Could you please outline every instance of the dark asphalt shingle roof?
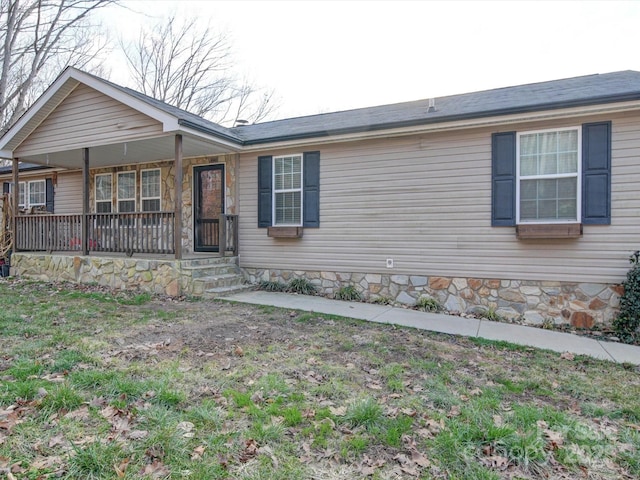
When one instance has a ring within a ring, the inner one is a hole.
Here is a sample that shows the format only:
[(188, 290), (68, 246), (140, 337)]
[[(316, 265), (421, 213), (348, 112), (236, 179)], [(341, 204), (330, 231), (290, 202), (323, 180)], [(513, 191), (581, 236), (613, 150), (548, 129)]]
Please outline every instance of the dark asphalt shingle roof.
[(435, 98), (435, 111), (428, 112), (429, 99), (281, 120), (232, 128), (231, 132), (242, 140), (244, 144), (256, 144), (270, 141), (312, 137), (383, 129), (489, 116), (603, 103), (640, 99), (640, 71), (622, 71), (606, 74), (598, 74), (551, 81)]
[(611, 73), (590, 75), (435, 98), (435, 111), (429, 111), (429, 99), (279, 120), (231, 128), (227, 128), (133, 90), (95, 77), (111, 86), (178, 118), (179, 124), (244, 145), (251, 145), (276, 141), (308, 138), (378, 130), (492, 116), (536, 111), (640, 99), (640, 72), (628, 70)]
[[(23, 172), (43, 169), (54, 168), (51, 167), (22, 162), (19, 162), (19, 171)], [(12, 164), (7, 166), (0, 166), (0, 174), (12, 173)]]

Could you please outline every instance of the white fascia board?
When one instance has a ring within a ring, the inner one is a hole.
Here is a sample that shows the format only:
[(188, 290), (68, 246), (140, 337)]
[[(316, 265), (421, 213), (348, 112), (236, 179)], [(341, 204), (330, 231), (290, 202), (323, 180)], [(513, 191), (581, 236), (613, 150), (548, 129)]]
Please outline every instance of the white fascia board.
[(13, 159), (13, 151), (11, 150), (0, 150), (0, 159), (4, 159), (11, 160)]
[(640, 111), (640, 101), (625, 102), (552, 110), (506, 115), (499, 115), (480, 118), (446, 122), (441, 122), (414, 126), (327, 136), (306, 138), (302, 139), (261, 143), (242, 147), (241, 152), (253, 152), (267, 149), (294, 148), (299, 146), (332, 144), (332, 143), (356, 141), (380, 138), (387, 138), (436, 132), (462, 130), (471, 128), (505, 126), (519, 123), (563, 119), (568, 119), (590, 115), (601, 115), (618, 113), (635, 110)]

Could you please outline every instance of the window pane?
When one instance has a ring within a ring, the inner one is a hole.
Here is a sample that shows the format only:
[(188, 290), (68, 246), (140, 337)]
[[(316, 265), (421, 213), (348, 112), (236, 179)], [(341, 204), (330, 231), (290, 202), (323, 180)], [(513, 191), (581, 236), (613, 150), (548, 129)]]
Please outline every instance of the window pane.
[(560, 200), (558, 203), (558, 219), (576, 220), (577, 218), (576, 204), (575, 200)]
[(556, 211), (557, 207), (557, 202), (554, 198), (554, 200), (540, 200), (538, 203), (538, 219), (557, 219), (557, 213)]
[(577, 150), (578, 133), (574, 130), (558, 132), (558, 145), (557, 152), (576, 152)]
[(531, 201), (522, 201), (520, 207), (520, 215), (521, 219), (529, 220), (533, 220), (537, 218), (537, 200)]
[(568, 220), (573, 221), (577, 220), (577, 177), (570, 178), (531, 180), (521, 181), (520, 188), (520, 219), (525, 220)]
[(558, 179), (558, 194), (559, 198), (577, 200), (577, 178), (573, 177), (571, 178), (566, 178)]
[(521, 157), (520, 172), (520, 176), (526, 176), (537, 175), (537, 156), (527, 156)]
[(299, 155), (292, 157), (283, 157), (275, 159), (274, 182), (274, 189), (277, 190), (301, 188), (301, 171), (302, 159)]
[(97, 213), (111, 213), (111, 208), (112, 206), (110, 201), (108, 202), (97, 202), (96, 205), (96, 209)]
[(135, 199), (135, 172), (128, 172), (126, 173), (122, 173), (118, 175), (118, 199)]
[(135, 201), (133, 200), (128, 200), (126, 201), (119, 201), (118, 204), (118, 211), (122, 213), (126, 213), (135, 212)]
[(558, 156), (558, 173), (577, 173), (577, 152), (572, 153), (560, 153)]
[(38, 181), (34, 182), (29, 182), (28, 186), (29, 192), (29, 205), (44, 205), (46, 202), (45, 181)]
[(537, 155), (538, 151), (537, 150), (537, 135), (533, 134), (523, 135), (520, 138), (520, 151), (521, 155)]
[(142, 211), (151, 212), (160, 210), (160, 200), (158, 199), (146, 199), (142, 201)]
[(554, 152), (554, 154), (545, 154), (540, 156), (540, 161), (538, 175), (552, 175), (557, 173), (557, 156)]
[(151, 170), (149, 171), (141, 171), (141, 186), (142, 192), (141, 194), (143, 198), (154, 197), (160, 197), (160, 170)]
[(542, 154), (547, 153), (555, 153), (557, 150), (557, 132), (549, 132), (545, 133), (538, 133), (538, 153)]
[(276, 193), (275, 197), (276, 201), (275, 213), (276, 215), (275, 224), (289, 224), (296, 225), (301, 223), (301, 192), (286, 192), (284, 193)]
[(107, 201), (111, 202), (112, 196), (112, 175), (97, 175), (95, 178), (96, 202)]
[(538, 180), (538, 198), (543, 199), (553, 199), (557, 198), (557, 180)]
[(25, 206), (26, 204), (26, 185), (24, 182), (20, 182), (19, 185), (19, 206)]
[(526, 200), (535, 200), (537, 197), (537, 181), (533, 180), (527, 180), (521, 182), (521, 186), (520, 195), (521, 199)]

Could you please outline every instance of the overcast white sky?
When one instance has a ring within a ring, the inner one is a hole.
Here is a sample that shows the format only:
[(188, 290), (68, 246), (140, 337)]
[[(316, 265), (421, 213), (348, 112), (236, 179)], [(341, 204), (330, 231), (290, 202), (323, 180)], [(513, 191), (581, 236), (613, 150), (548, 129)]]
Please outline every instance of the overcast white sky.
[[(239, 69), (257, 84), (276, 89), (281, 105), (275, 117), (280, 118), (385, 104), (589, 74), (631, 69), (640, 71), (640, 2), (590, 1), (509, 1), (492, 2), (382, 1), (180, 1), (143, 0), (124, 2), (132, 11), (115, 10), (115, 15), (104, 15), (104, 24), (115, 35), (136, 36), (141, 24), (150, 22), (150, 17), (166, 16), (172, 11), (211, 20), (211, 27), (228, 32)], [(111, 79), (119, 83), (119, 69), (114, 68)]]

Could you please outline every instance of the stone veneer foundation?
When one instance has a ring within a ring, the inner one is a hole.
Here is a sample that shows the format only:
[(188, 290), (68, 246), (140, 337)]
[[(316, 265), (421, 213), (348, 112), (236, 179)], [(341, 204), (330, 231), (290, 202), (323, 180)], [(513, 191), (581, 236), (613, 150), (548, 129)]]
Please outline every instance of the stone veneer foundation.
[(252, 284), (265, 280), (287, 282), (292, 278), (304, 277), (316, 286), (320, 294), (331, 296), (342, 286), (353, 285), (365, 299), (371, 301), (377, 298), (387, 298), (402, 304), (413, 305), (420, 296), (428, 296), (437, 300), (448, 312), (479, 314), (492, 310), (500, 315), (511, 319), (520, 318), (531, 324), (539, 324), (550, 320), (557, 324), (566, 323), (581, 328), (590, 328), (597, 324), (611, 324), (617, 313), (622, 287), (618, 285), (583, 283), (467, 278), (451, 278), (438, 276), (396, 275), (367, 273), (317, 272), (290, 271), (271, 269), (245, 269), (244, 274)]

